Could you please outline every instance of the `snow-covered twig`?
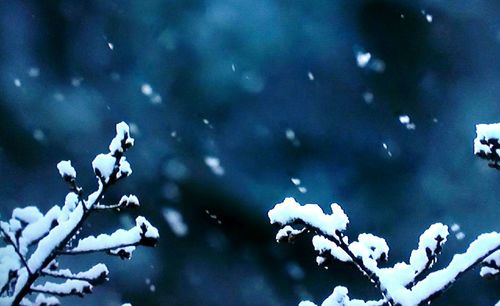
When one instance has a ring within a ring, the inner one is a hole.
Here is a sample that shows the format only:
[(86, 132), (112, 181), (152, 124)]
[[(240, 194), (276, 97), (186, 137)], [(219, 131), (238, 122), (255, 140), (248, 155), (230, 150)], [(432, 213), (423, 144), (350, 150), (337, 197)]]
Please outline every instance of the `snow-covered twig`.
[[(487, 265), (496, 265), (497, 256), (500, 249), (500, 233), (494, 232), (480, 235), (469, 247), (465, 253), (456, 255), (447, 267), (438, 271), (431, 273), (421, 280), (417, 279), (432, 266), (446, 241), (448, 234), (448, 227), (440, 223), (433, 224), (420, 236), (418, 248), (412, 252), (408, 263), (397, 263), (391, 267), (385, 268), (379, 267), (379, 263), (387, 259), (389, 248), (384, 239), (371, 234), (360, 234), (357, 240), (349, 243), (348, 236), (343, 235), (349, 220), (338, 204), (332, 204), (332, 214), (325, 214), (321, 208), (315, 204), (300, 205), (292, 198), (286, 198), (283, 202), (276, 205), (269, 213), (270, 223), (279, 225), (282, 229), (278, 233), (276, 239), (281, 242), (287, 235), (294, 238), (299, 235), (309, 231), (316, 234), (313, 238), (313, 245), (318, 254), (317, 263), (323, 265), (334, 260), (351, 263), (367, 277), (381, 292), (383, 300), (366, 302), (355, 300), (347, 302), (347, 291), (337, 289), (329, 300), (344, 301), (337, 304), (323, 304), (327, 305), (399, 305), (408, 306), (425, 304), (441, 294), (464, 273), (483, 262)], [(292, 226), (301, 225), (301, 230), (294, 230)]]
[[(102, 234), (96, 237), (92, 236), (78, 240), (77, 246), (73, 247), (70, 241), (75, 239), (86, 220), (93, 211), (105, 209), (117, 209), (140, 206), (137, 197), (132, 195), (125, 196), (115, 205), (105, 205), (99, 204), (108, 188), (115, 183), (131, 174), (133, 170), (123, 154), (134, 145), (134, 139), (130, 136), (128, 124), (122, 122), (116, 125), (116, 134), (109, 147), (109, 153), (97, 155), (92, 164), (98, 183), (98, 189), (84, 198), (83, 190), (77, 183), (76, 178), (77, 174), (70, 161), (61, 161), (57, 166), (60, 176), (68, 183), (70, 191), (67, 195), (62, 206), (54, 206), (44, 215), (34, 206), (14, 209), (11, 219), (7, 222), (0, 222), (1, 234), (7, 245), (0, 249), (0, 305), (56, 305), (60, 302), (54, 296), (76, 295), (81, 296), (92, 291), (93, 286), (107, 280), (108, 270), (104, 264), (98, 264), (84, 272), (74, 273), (67, 269), (58, 269), (55, 259), (62, 254), (79, 254), (103, 251), (111, 255), (125, 251), (129, 258), (136, 245), (154, 246), (159, 238), (158, 230), (143, 217), (137, 217), (135, 226), (128, 230), (119, 229), (110, 235)], [(63, 283), (46, 282), (45, 284), (35, 284), (36, 281), (45, 276), (64, 279)], [(39, 293), (33, 303), (27, 296), (34, 293)]]
[(109, 274), (109, 272), (105, 264), (99, 263), (94, 266), (88, 270), (83, 272), (73, 273), (68, 269), (63, 269), (59, 270), (55, 269), (43, 269), (41, 274), (45, 276), (50, 276), (56, 278), (69, 279), (85, 281), (93, 285), (95, 285), (106, 281)]
[(500, 123), (496, 123), (494, 124), (480, 124), (476, 125), (476, 133), (477, 135), (474, 141), (474, 154), (484, 159), (489, 161), (489, 166), (498, 170), (500, 170)]

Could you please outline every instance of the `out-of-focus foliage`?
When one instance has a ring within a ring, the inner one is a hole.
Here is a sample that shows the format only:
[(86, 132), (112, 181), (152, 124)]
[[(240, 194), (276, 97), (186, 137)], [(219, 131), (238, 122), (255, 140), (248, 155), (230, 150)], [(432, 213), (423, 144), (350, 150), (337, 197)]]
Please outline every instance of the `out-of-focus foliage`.
[[(110, 135), (101, 133), (123, 119), (131, 124), (138, 146), (128, 157), (135, 166), (135, 175), (109, 194), (110, 201), (130, 189), (138, 192), (145, 213), (156, 224), (163, 223), (160, 249), (134, 254), (136, 260), (125, 266), (108, 261), (113, 280), (84, 302), (107, 305), (128, 301), (138, 305), (293, 305), (297, 300), (328, 295), (337, 283), (348, 285), (352, 294), (363, 299), (374, 292), (342, 266), (326, 275), (310, 261), (313, 252), (307, 242), (297, 242), (298, 246), (275, 246), (273, 232), (265, 213), (287, 194), (303, 202), (340, 201), (348, 214), (356, 218), (354, 232), (371, 232), (389, 239), (393, 260), (403, 260), (408, 244), (414, 245), (423, 229), (432, 222), (459, 223), (464, 240), (452, 239), (440, 262), (444, 264), (481, 232), (498, 230), (499, 208), (498, 186), (500, 177), (471, 154), (475, 123), (498, 122), (500, 85), (500, 3), (493, 1), (275, 1), (226, 0), (146, 1), (0, 1), (0, 197), (2, 217), (10, 213), (13, 207), (35, 204), (44, 210), (65, 196), (57, 180), (55, 164), (64, 157), (72, 160), (75, 167), (83, 167), (97, 152), (86, 149), (104, 147)], [(494, 282), (481, 282), (475, 274), (459, 281), (439, 304), (494, 304)], [(189, 229), (185, 236), (176, 236), (162, 217), (165, 207), (178, 210)], [(357, 66), (355, 54), (366, 51), (386, 65), (383, 72)], [(92, 219), (90, 226), (105, 230), (117, 227), (105, 215)], [(131, 273), (144, 280), (143, 286), (128, 282)], [(400, 115), (408, 115), (415, 129), (399, 122)], [(91, 176), (82, 179), (88, 190), (94, 182)], [(120, 219), (127, 226), (135, 216)], [(299, 187), (290, 178), (300, 178)]]

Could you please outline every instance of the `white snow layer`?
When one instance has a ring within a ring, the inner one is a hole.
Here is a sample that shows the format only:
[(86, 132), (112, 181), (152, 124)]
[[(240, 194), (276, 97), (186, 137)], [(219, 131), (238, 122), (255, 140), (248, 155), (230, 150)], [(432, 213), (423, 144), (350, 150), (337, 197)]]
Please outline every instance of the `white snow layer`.
[(86, 293), (90, 293), (92, 289), (92, 286), (88, 281), (70, 279), (63, 283), (59, 283), (47, 282), (42, 285), (33, 286), (32, 289), (36, 291), (41, 291), (58, 295), (66, 295), (73, 294), (77, 293), (78, 295), (82, 295)]
[(339, 205), (335, 203), (331, 205), (332, 214), (328, 215), (324, 213), (322, 209), (316, 204), (307, 204), (302, 206), (292, 198), (290, 197), (285, 199), (282, 203), (277, 204), (273, 209), (268, 212), (268, 216), (270, 220), (271, 224), (276, 224), (285, 225), (291, 223), (296, 220), (301, 220), (310, 225), (319, 229), (324, 233), (335, 237), (335, 232), (345, 230), (349, 221), (347, 216)]
[[(500, 134), (500, 123), (493, 124), (480, 124), (476, 125), (476, 137), (474, 140), (474, 154), (481, 152), (488, 154), (492, 153), (491, 149), (492, 149), (493, 144), (484, 144), (480, 142), (483, 141), (489, 142), (493, 139), (496, 139), (496, 143), (499, 144)], [(498, 148), (496, 154), (500, 155), (500, 151)]]
[(126, 146), (130, 146), (130, 147), (134, 145), (134, 139), (130, 137), (130, 134), (129, 127), (125, 122), (121, 122), (116, 125), (116, 135), (111, 142), (109, 146), (109, 149), (112, 154), (119, 152), (123, 153), (124, 149), (122, 145), (123, 141)]
[(157, 239), (159, 238), (159, 231), (153, 226), (143, 217), (140, 216), (136, 218), (136, 226), (128, 230), (120, 229), (109, 235), (107, 234), (103, 234), (96, 236), (90, 236), (79, 240), (77, 246), (69, 251), (73, 253), (86, 252), (101, 250), (108, 250), (141, 244), (144, 238)]
[[(383, 305), (384, 300), (376, 301), (364, 301), (355, 299), (351, 300), (348, 295), (348, 288), (341, 286), (337, 286), (329, 297), (322, 302), (321, 306), (376, 306)], [(317, 306), (317, 305), (309, 301), (302, 301), (298, 306)]]
[(71, 161), (69, 160), (65, 161), (61, 161), (57, 164), (57, 168), (61, 177), (64, 178), (68, 177), (71, 178), (76, 178), (76, 171), (71, 164)]

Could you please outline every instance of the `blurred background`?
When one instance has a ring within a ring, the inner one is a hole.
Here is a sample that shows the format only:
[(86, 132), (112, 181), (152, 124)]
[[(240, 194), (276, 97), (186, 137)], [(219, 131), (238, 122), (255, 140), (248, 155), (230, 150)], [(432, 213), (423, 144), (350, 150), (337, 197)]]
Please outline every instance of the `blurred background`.
[[(120, 227), (131, 227), (135, 215), (144, 215), (160, 229), (161, 242), (157, 249), (138, 248), (130, 261), (96, 255), (61, 260), (61, 266), (84, 269), (102, 260), (111, 268), (110, 281), (85, 298), (63, 298), (66, 305), (118, 305), (127, 301), (135, 305), (297, 305), (302, 298), (321, 303), (339, 283), (349, 287), (351, 298), (378, 299), (380, 294), (354, 268), (340, 264), (328, 272), (316, 266), (310, 238), (305, 236), (293, 245), (275, 243), (276, 228), (270, 225), (266, 212), (289, 195), (304, 203), (317, 203), (327, 210), (331, 202), (339, 202), (350, 217), (350, 236), (366, 231), (384, 237), (390, 245), (389, 263), (407, 260), (421, 233), (435, 221), (454, 226), (437, 267), (445, 266), (455, 252), (462, 252), (479, 233), (500, 229), (500, 174), (471, 153), (476, 123), (500, 122), (500, 2), (492, 0), (374, 1), (239, 0), (129, 1), (0, 1), (0, 219), (6, 220), (15, 206), (37, 205), (44, 211), (63, 202), (67, 190), (54, 165), (61, 160), (70, 158), (87, 193), (96, 189), (90, 162), (96, 154), (106, 151), (117, 122), (129, 122), (137, 145), (127, 154), (135, 173), (109, 191), (106, 201), (113, 203), (126, 193), (137, 194), (143, 206), (135, 211), (99, 213), (92, 217), (84, 230), (87, 234), (110, 233)], [(498, 300), (499, 282), (482, 280), (477, 269), (459, 280), (435, 305), (492, 305)]]

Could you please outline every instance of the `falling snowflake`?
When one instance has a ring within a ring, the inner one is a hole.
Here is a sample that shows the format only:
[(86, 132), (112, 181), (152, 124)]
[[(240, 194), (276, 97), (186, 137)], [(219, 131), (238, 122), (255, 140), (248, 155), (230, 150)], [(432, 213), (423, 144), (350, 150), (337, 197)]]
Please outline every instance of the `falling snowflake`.
[(220, 176), (224, 175), (225, 171), (223, 167), (221, 165), (219, 158), (211, 156), (207, 156), (204, 160), (206, 165), (210, 168), (215, 175)]
[(366, 67), (369, 62), (371, 59), (372, 58), (371, 53), (367, 52), (357, 52), (356, 57), (357, 65), (362, 68)]

